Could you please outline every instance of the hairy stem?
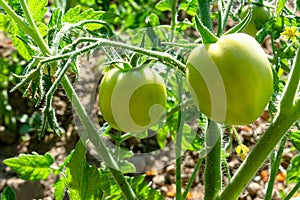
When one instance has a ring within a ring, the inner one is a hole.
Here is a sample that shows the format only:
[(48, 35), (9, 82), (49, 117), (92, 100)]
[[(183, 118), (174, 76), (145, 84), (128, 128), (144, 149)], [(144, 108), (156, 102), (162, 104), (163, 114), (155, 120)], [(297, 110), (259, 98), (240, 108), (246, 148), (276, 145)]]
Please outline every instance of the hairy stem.
[(99, 46), (108, 46), (130, 50), (134, 52), (149, 56), (150, 57), (156, 58), (161, 61), (171, 65), (172, 66), (176, 69), (177, 69), (184, 74), (185, 72), (185, 65), (179, 61), (171, 55), (165, 52), (162, 52), (150, 50), (146, 50), (146, 49), (134, 46), (119, 42), (113, 41), (106, 39), (100, 38), (94, 39), (96, 38), (80, 38), (74, 43), (79, 43), (82, 41), (93, 41), (94, 43), (86, 47), (79, 49), (75, 50), (75, 51), (63, 54), (50, 57), (41, 60), (41, 63), (45, 63), (54, 61), (69, 57), (72, 55), (78, 55), (91, 50)]
[(49, 48), (45, 41), (43, 39), (35, 23), (27, 5), (26, 0), (20, 0), (20, 3), (22, 7), (26, 18), (30, 26), (33, 30), (31, 34), (31, 35), (39, 46), (42, 51), (44, 55), (50, 55), (51, 53)]
[(275, 180), (279, 167), (281, 163), (281, 159), (285, 145), (287, 138), (288, 137), (284, 136), (281, 141), (277, 153), (276, 157), (273, 163), (271, 163), (271, 171), (270, 176), (266, 193), (265, 200), (271, 200), (272, 196), (273, 189)]
[(222, 19), (222, 24), (221, 22), (222, 26), (221, 29), (221, 33), (223, 33), (227, 23), (229, 14), (233, 3), (233, 0), (229, 0), (228, 4), (227, 2), (225, 13), (223, 18)]
[(177, 4), (177, 0), (172, 0), (172, 4), (171, 11), (172, 15), (171, 20), (171, 29), (170, 42), (173, 42), (174, 38), (174, 34), (177, 22), (177, 10), (176, 8)]
[(201, 21), (205, 27), (206, 26), (210, 31), (212, 31), (212, 27), (210, 15), (210, 0), (198, 0), (198, 4), (200, 12), (200, 17)]
[[(182, 160), (181, 156), (182, 150), (182, 141), (183, 125), (184, 123), (182, 119), (183, 116), (182, 115), (184, 114), (182, 110), (179, 110), (178, 115), (178, 123), (176, 137), (176, 180), (176, 200), (182, 200), (181, 190), (182, 186), (181, 171), (182, 168), (181, 167)], [(181, 102), (182, 102), (182, 84), (181, 86), (182, 80), (181, 75), (177, 74), (178, 92), (178, 101)]]
[(205, 166), (204, 176), (205, 188), (205, 195), (204, 199), (207, 200), (211, 200), (215, 198), (221, 190), (222, 188), (222, 180), (221, 159), (221, 146), (222, 142), (221, 131), (221, 125), (213, 121), (209, 120), (208, 122), (208, 126), (207, 131), (205, 137), (207, 148), (208, 153), (206, 157)]
[(202, 163), (203, 159), (204, 158), (199, 158), (197, 162), (195, 168), (194, 166), (194, 170), (187, 184), (183, 194), (182, 197), (182, 199), (186, 199), (186, 197), (191, 187), (193, 182), (194, 182), (196, 175)]
[(280, 108), (281, 112), (285, 111), (283, 112), (289, 113), (293, 108), (295, 101), (295, 97), (297, 93), (300, 83), (300, 49), (298, 49), (293, 65), (292, 70), (293, 70), (290, 78), (287, 83), (287, 86), (280, 103)]

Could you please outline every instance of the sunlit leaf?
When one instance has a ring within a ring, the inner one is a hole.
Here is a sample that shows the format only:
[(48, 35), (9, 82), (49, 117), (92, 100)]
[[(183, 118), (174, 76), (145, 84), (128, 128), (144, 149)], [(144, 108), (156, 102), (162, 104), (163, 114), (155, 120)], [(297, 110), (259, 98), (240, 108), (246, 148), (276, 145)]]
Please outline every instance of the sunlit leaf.
[(32, 0), (27, 0), (27, 3), (30, 11), (33, 18), (36, 22), (42, 21), (42, 20), (44, 16), (47, 11), (46, 5), (47, 7), (48, 1), (46, 0), (38, 0), (40, 1)]
[(63, 200), (64, 195), (65, 191), (65, 187), (66, 187), (65, 185), (64, 178), (62, 178), (58, 180), (53, 184), (54, 190), (55, 188), (54, 195), (55, 199), (58, 200)]
[(156, 4), (155, 8), (161, 11), (171, 11), (172, 0), (162, 0)]
[(277, 2), (276, 9), (276, 15), (280, 15), (285, 5), (287, 0), (280, 0)]
[(10, 158), (3, 161), (5, 165), (6, 165), (12, 168), (22, 179), (34, 181), (35, 180), (45, 180), (49, 176), (51, 172), (51, 168), (50, 167), (54, 162), (54, 158), (48, 153), (47, 153), (43, 156), (36, 153), (31, 154), (33, 155), (27, 154), (22, 154), (18, 157), (14, 158)]
[(64, 22), (72, 23), (76, 23), (83, 20), (88, 20), (92, 19), (99, 20), (101, 16), (102, 16), (104, 12), (100, 11), (95, 11), (91, 9), (87, 9), (82, 11), (81, 6), (76, 6), (76, 7), (69, 9), (66, 14), (62, 18)]
[(286, 178), (287, 184), (290, 182), (298, 182), (300, 179), (300, 154), (296, 155), (298, 156), (293, 157), (289, 166), (287, 170), (287, 180)]
[(289, 138), (295, 147), (298, 151), (299, 153), (300, 151), (300, 131), (297, 131), (290, 133)]
[(188, 14), (192, 16), (195, 16), (197, 14), (198, 6), (197, 0), (185, 0), (181, 2), (179, 8), (179, 10), (183, 10)]
[(96, 166), (91, 166), (87, 164), (85, 154), (86, 154), (86, 150), (81, 140), (79, 140), (73, 153), (68, 163), (66, 163), (66, 177), (65, 179), (67, 187), (69, 191), (68, 195), (72, 199), (80, 199), (84, 200), (91, 199), (97, 199), (101, 195), (102, 191), (100, 187), (100, 174)]

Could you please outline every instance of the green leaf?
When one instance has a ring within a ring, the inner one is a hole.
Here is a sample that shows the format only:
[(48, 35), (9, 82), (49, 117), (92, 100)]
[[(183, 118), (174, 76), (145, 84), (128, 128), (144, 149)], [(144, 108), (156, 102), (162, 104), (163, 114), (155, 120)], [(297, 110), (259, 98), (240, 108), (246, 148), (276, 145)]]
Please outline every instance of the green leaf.
[(217, 42), (218, 39), (212, 32), (211, 33), (209, 29), (204, 26), (198, 17), (197, 15), (195, 18), (197, 31), (199, 32), (202, 38), (203, 45), (204, 44), (214, 43)]
[(66, 14), (62, 18), (64, 22), (72, 23), (76, 23), (83, 20), (92, 20), (90, 19), (98, 20), (100, 19), (104, 12), (100, 11), (95, 11), (92, 9), (87, 9), (83, 11), (81, 11), (81, 6), (77, 6), (68, 10)]
[(245, 18), (232, 28), (225, 33), (223, 34), (225, 35), (238, 32), (242, 32), (243, 30), (247, 25), (250, 21), (252, 16), (252, 10), (249, 10), (249, 11), (245, 17)]
[(64, 178), (58, 180), (53, 184), (54, 190), (55, 188), (54, 195), (55, 199), (58, 200), (63, 200), (64, 195), (65, 191), (65, 187), (66, 187), (65, 185)]
[(48, 26), (50, 28), (57, 27), (58, 30), (61, 29), (62, 25), (62, 13), (61, 9), (57, 8), (52, 12), (52, 14), (49, 21)]
[(159, 25), (160, 24), (159, 19), (159, 17), (154, 13), (152, 13), (147, 17), (146, 22), (152, 26), (150, 27), (155, 27)]
[(197, 0), (185, 0), (181, 2), (179, 8), (179, 10), (183, 10), (188, 14), (192, 16), (195, 16), (197, 14), (198, 6)]
[(107, 11), (105, 12), (104, 12), (100, 19), (105, 21), (109, 23), (114, 23), (114, 22), (116, 19), (117, 18), (120, 16), (115, 13), (111, 11)]
[(291, 162), (287, 170), (287, 177), (286, 181), (288, 185), (289, 182), (298, 182), (300, 179), (300, 154), (296, 155), (296, 156), (292, 158)]
[(289, 136), (289, 138), (290, 140), (298, 151), (299, 153), (300, 151), (300, 131), (294, 131), (296, 132), (292, 132)]
[(14, 191), (11, 187), (10, 188), (9, 186), (5, 188), (3, 192), (4, 193), (0, 193), (0, 200), (14, 200), (16, 199), (16, 195)]
[[(197, 142), (199, 141), (194, 139), (196, 139), (196, 132), (192, 129), (190, 125), (186, 124), (184, 124), (182, 132), (182, 149), (185, 150), (198, 150), (202, 148), (199, 146), (199, 149), (193, 149), (197, 146), (194, 145), (196, 144), (192, 145), (194, 141), (198, 141)], [(200, 145), (200, 143), (198, 144)]]
[[(131, 178), (127, 177), (127, 180), (129, 184), (130, 184), (134, 191), (137, 196), (137, 199), (158, 200), (163, 200), (164, 198), (160, 193), (159, 191), (155, 189), (150, 187), (147, 182), (144, 181), (144, 180), (146, 176), (142, 175), (143, 176), (136, 176)], [(104, 191), (102, 198), (102, 199), (117, 200), (123, 200), (124, 198), (118, 186), (113, 178), (110, 173), (111, 172), (102, 172), (101, 174), (102, 188)]]
[(7, 16), (5, 14), (1, 13), (0, 14), (0, 28), (1, 30), (5, 30), (5, 28), (6, 28), (8, 23)]
[(119, 151), (115, 151), (113, 154), (113, 156), (117, 162), (117, 163), (121, 170), (124, 174), (128, 173), (132, 173), (136, 172), (136, 169), (134, 165), (125, 159), (131, 158), (134, 154), (132, 151), (124, 148), (117, 147)]
[(125, 174), (130, 173), (134, 173), (136, 172), (136, 168), (135, 168), (134, 164), (133, 164), (130, 162), (126, 160), (120, 160), (118, 163), (119, 166), (122, 172), (123, 173)]
[(38, 0), (40, 1), (32, 0), (27, 0), (27, 2), (30, 12), (31, 13), (34, 20), (34, 21), (38, 22), (42, 21), (44, 16), (47, 11), (46, 5), (47, 7), (48, 1), (46, 0)]
[(98, 199), (102, 192), (101, 188), (100, 174), (96, 166), (89, 166), (86, 161), (85, 157), (86, 151), (85, 147), (81, 140), (79, 140), (73, 153), (68, 163), (66, 163), (66, 177), (65, 179), (66, 185), (69, 191), (69, 195), (70, 199), (76, 199), (85, 200)]
[(139, 176), (131, 178), (128, 181), (129, 183), (133, 188), (136, 194), (138, 199), (144, 199), (159, 200), (163, 200), (164, 198), (160, 193), (159, 191), (155, 189), (150, 187), (147, 182), (144, 181), (146, 175), (141, 175), (143, 176)]
[(44, 23), (38, 22), (37, 21), (37, 26), (40, 33), (42, 37), (45, 37), (46, 36), (48, 32), (48, 28), (47, 27)]
[(167, 137), (169, 132), (169, 127), (167, 126), (165, 126), (159, 130), (156, 136), (157, 141), (160, 147), (160, 148), (164, 148)]
[(45, 180), (49, 176), (51, 172), (51, 168), (50, 167), (54, 162), (54, 158), (48, 153), (47, 153), (43, 156), (36, 153), (31, 154), (33, 155), (28, 155), (22, 154), (18, 157), (14, 158), (10, 158), (3, 161), (4, 164), (10, 167), (15, 171), (17, 172), (21, 179), (28, 180), (34, 181), (37, 180)]
[(156, 4), (155, 8), (161, 11), (171, 11), (171, 8), (172, 0), (162, 0)]
[(13, 19), (10, 18), (10, 25), (9, 32), (10, 32), (13, 44), (17, 49), (19, 53), (24, 59), (28, 61), (31, 59), (31, 55), (35, 54), (34, 53), (34, 52), (28, 45), (25, 41), (27, 39), (25, 35), (21, 31), (18, 26)]
[(186, 18), (182, 21), (177, 22), (176, 30), (179, 31), (177, 32), (183, 31), (193, 26), (193, 23), (188, 19)]
[(280, 0), (277, 2), (276, 9), (276, 15), (280, 15), (284, 7), (287, 0)]

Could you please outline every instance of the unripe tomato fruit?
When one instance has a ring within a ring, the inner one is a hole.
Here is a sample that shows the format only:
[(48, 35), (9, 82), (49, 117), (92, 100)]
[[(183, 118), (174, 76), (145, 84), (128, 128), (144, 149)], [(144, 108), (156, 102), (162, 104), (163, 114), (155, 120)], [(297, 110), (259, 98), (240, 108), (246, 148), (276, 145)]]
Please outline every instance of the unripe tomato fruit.
[(104, 75), (99, 88), (99, 104), (100, 110), (104, 118), (113, 128), (126, 132), (140, 132), (146, 130), (159, 121), (160, 118), (164, 112), (166, 101), (166, 90), (164, 82), (161, 76), (155, 71), (149, 68), (137, 69), (133, 69), (127, 72), (122, 71), (116, 68), (114, 68)]
[(249, 23), (247, 25), (244, 29), (244, 32), (250, 35), (255, 36), (258, 30), (260, 30), (263, 26), (269, 19), (273, 17), (273, 12), (268, 8), (262, 5), (258, 5), (252, 4), (251, 5), (247, 5), (242, 9), (241, 16), (240, 14), (241, 19), (244, 19), (249, 11), (250, 8), (252, 8), (252, 16)]
[(186, 73), (188, 84), (192, 97), (201, 111), (209, 118), (217, 122), (234, 125), (238, 125), (249, 124), (256, 120), (265, 108), (271, 96), (273, 87), (273, 80), (271, 67), (267, 57), (260, 45), (253, 37), (243, 33), (236, 33), (220, 37), (218, 41), (214, 44), (200, 45), (193, 50), (189, 56), (187, 63)]

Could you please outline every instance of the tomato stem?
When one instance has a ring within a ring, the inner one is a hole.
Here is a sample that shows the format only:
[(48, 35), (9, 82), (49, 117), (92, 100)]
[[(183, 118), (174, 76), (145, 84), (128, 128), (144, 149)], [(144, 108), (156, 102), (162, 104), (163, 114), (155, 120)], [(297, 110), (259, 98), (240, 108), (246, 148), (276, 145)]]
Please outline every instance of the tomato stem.
[(177, 22), (177, 8), (176, 10), (177, 4), (177, 0), (172, 0), (172, 4), (171, 11), (172, 15), (171, 20), (171, 31), (170, 38), (170, 42), (173, 42), (174, 38), (174, 34)]
[(27, 5), (26, 0), (20, 0), (20, 3), (23, 9), (24, 13), (25, 16), (29, 24), (31, 29), (33, 29), (31, 36), (33, 36), (34, 39), (37, 43), (41, 49), (44, 55), (48, 55), (52, 53), (51, 52), (48, 46), (45, 41), (44, 41), (42, 36), (39, 31), (38, 28), (35, 23)]
[(187, 184), (183, 194), (182, 195), (182, 199), (186, 199), (186, 197), (192, 185), (192, 184), (194, 181), (198, 171), (202, 163), (203, 160), (204, 159), (199, 156), (199, 158), (195, 166), (192, 174)]
[(67, 58), (73, 55), (77, 55), (90, 51), (90, 50), (102, 45), (106, 46), (110, 46), (118, 48), (122, 48), (127, 49), (140, 54), (149, 56), (150, 57), (156, 58), (161, 61), (168, 64), (174, 68), (177, 69), (184, 74), (185, 74), (185, 65), (179, 61), (171, 55), (165, 52), (162, 52), (150, 50), (146, 50), (146, 49), (130, 45), (123, 43), (101, 38), (89, 38), (81, 37), (83, 38), (79, 38), (71, 45), (75, 46), (81, 43), (82, 42), (95, 42), (85, 47), (71, 52), (53, 56), (45, 58), (46, 59), (41, 60), (41, 63), (44, 64), (48, 62), (50, 62)]
[[(181, 170), (181, 165), (182, 161), (181, 157), (182, 149), (182, 141), (183, 127), (184, 123), (182, 119), (183, 119), (184, 112), (183, 110), (179, 110), (178, 115), (178, 120), (176, 138), (176, 181), (176, 200), (182, 200), (182, 196), (181, 191), (182, 187)], [(176, 76), (176, 78), (178, 86), (178, 101), (181, 102), (182, 102), (182, 79), (181, 75), (177, 73)]]
[(211, 120), (208, 120), (208, 126), (205, 137), (206, 146), (207, 150), (206, 151), (208, 152), (206, 157), (205, 166), (204, 176), (205, 188), (205, 195), (204, 199), (209, 200), (214, 199), (222, 189), (222, 179), (221, 160), (221, 156), (222, 136), (221, 125)]
[(221, 22), (218, 23), (221, 24), (222, 24), (221, 30), (217, 32), (223, 33), (227, 23), (229, 14), (232, 7), (233, 1), (234, 0), (231, 0), (227, 3), (225, 13), (223, 18)]
[(205, 27), (206, 27), (211, 31), (212, 31), (212, 27), (210, 15), (210, 0), (198, 0), (198, 4), (200, 12), (200, 17), (201, 21)]
[(288, 194), (284, 199), (285, 200), (290, 200), (299, 189), (300, 187), (300, 181), (299, 181)]
[[(271, 171), (270, 176), (266, 193), (265, 198), (265, 200), (271, 200), (272, 196), (272, 194), (274, 186), (275, 179), (280, 165), (281, 164), (281, 160), (285, 145), (287, 138), (286, 134), (281, 140), (279, 147), (279, 148), (276, 154), (274, 153), (277, 151), (274, 149), (271, 155), (274, 154), (274, 159), (270, 159), (274, 161), (272, 162), (271, 160)], [(276, 159), (275, 156), (275, 155), (276, 155)]]
[(294, 109), (296, 101), (295, 99), (298, 89), (300, 85), (300, 72), (299, 74), (300, 68), (300, 49), (298, 49), (295, 59), (293, 63), (292, 72), (291, 76), (287, 83), (286, 89), (283, 94), (280, 104), (280, 111), (282, 112), (286, 112), (287, 114), (292, 110)]

